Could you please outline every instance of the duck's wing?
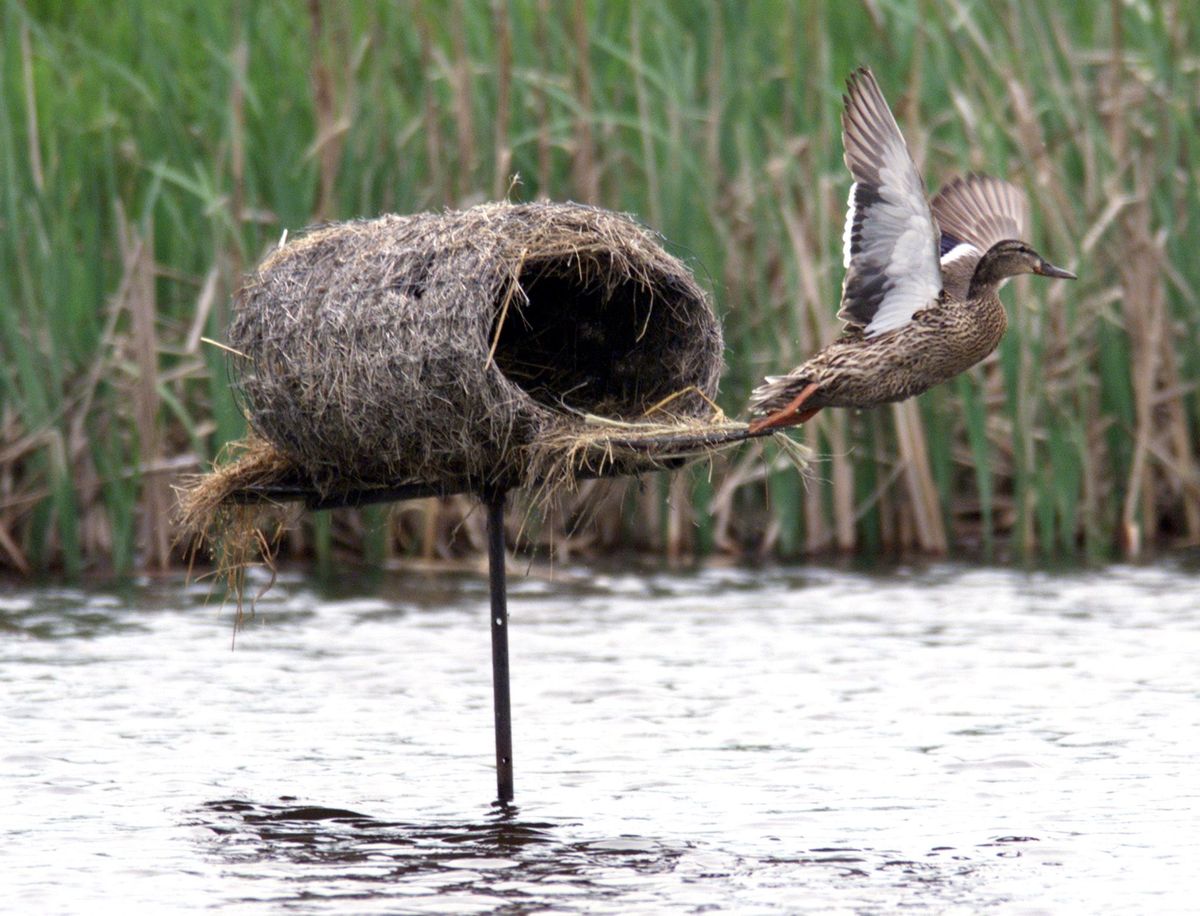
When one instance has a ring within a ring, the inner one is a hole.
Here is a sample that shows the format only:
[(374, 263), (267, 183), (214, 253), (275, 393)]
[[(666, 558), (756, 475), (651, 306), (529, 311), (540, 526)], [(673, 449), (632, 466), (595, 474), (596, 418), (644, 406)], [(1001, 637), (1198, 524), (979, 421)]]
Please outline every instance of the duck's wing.
[(971, 174), (952, 179), (940, 190), (931, 203), (932, 211), (941, 233), (940, 248), (943, 282), (948, 296), (961, 300), (966, 298), (976, 264), (985, 252), (998, 242), (1007, 239), (1024, 239), (1028, 222), (1028, 201), (1024, 192), (1008, 182), (985, 175)]
[(917, 311), (936, 301), (942, 289), (937, 233), (922, 181), (896, 123), (871, 72), (861, 67), (850, 76), (842, 120), (846, 164), (853, 177), (843, 238), (845, 274), (839, 318), (873, 336), (905, 325)]

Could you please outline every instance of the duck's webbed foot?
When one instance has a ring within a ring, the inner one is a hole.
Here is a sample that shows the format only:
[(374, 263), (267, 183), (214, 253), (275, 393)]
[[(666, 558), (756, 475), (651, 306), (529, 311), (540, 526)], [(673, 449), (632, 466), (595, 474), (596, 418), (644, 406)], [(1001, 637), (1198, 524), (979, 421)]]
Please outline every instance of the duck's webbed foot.
[(809, 420), (823, 408), (819, 407), (806, 410), (801, 409), (804, 404), (818, 389), (817, 383), (810, 383), (790, 402), (783, 408), (750, 424), (749, 433), (754, 434), (773, 429), (787, 427), (801, 424)]

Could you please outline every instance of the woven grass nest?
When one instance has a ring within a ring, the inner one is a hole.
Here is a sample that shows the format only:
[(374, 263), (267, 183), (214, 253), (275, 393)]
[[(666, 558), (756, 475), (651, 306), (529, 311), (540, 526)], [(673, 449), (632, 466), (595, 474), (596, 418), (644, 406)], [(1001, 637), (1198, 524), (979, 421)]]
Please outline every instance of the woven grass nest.
[(672, 466), (745, 438), (746, 425), (726, 419), (714, 405), (724, 349), (720, 327), (707, 296), (682, 262), (665, 251), (656, 235), (627, 216), (574, 203), (491, 204), (461, 210), (338, 223), (315, 229), (269, 254), (236, 294), (228, 341), (231, 379), (254, 434), (239, 456), (191, 484), (181, 497), (185, 528), (205, 532), (222, 508), (259, 499), (302, 499), (312, 507), (370, 500), (372, 493), (413, 495), (570, 484), (579, 476), (604, 476)]

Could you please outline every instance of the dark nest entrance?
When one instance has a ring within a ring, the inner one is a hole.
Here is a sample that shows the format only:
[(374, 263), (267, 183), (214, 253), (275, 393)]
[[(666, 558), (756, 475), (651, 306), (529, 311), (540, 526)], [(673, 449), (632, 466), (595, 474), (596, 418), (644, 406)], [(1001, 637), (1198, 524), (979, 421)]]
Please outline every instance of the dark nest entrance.
[[(581, 276), (569, 260), (526, 263), (517, 278), (524, 300), (499, 310), (493, 332), (495, 363), (504, 374), (539, 404), (552, 410), (628, 419), (644, 417), (650, 409), (681, 392), (680, 377), (696, 375), (683, 365), (668, 365), (674, 354), (693, 355), (684, 338), (694, 329), (688, 290), (673, 289), (660, 278), (626, 278), (611, 283), (612, 267), (598, 257), (595, 276)], [(694, 392), (684, 392), (683, 396), (694, 402)]]

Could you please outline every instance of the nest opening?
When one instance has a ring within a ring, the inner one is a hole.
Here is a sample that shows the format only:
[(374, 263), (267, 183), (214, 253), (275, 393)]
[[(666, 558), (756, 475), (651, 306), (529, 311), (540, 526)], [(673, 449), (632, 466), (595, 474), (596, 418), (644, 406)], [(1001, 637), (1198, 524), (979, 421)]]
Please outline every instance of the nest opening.
[(502, 373), (536, 402), (551, 409), (629, 419), (643, 416), (652, 406), (677, 391), (678, 380), (663, 372), (663, 355), (676, 349), (689, 330), (689, 291), (672, 291), (667, 277), (622, 277), (613, 283), (611, 265), (601, 261), (592, 272), (581, 273), (577, 259), (569, 256), (524, 264), (517, 278), (521, 294), (505, 308), (502, 301), (496, 303), (496, 317), (490, 335), (495, 344), (494, 361)]

